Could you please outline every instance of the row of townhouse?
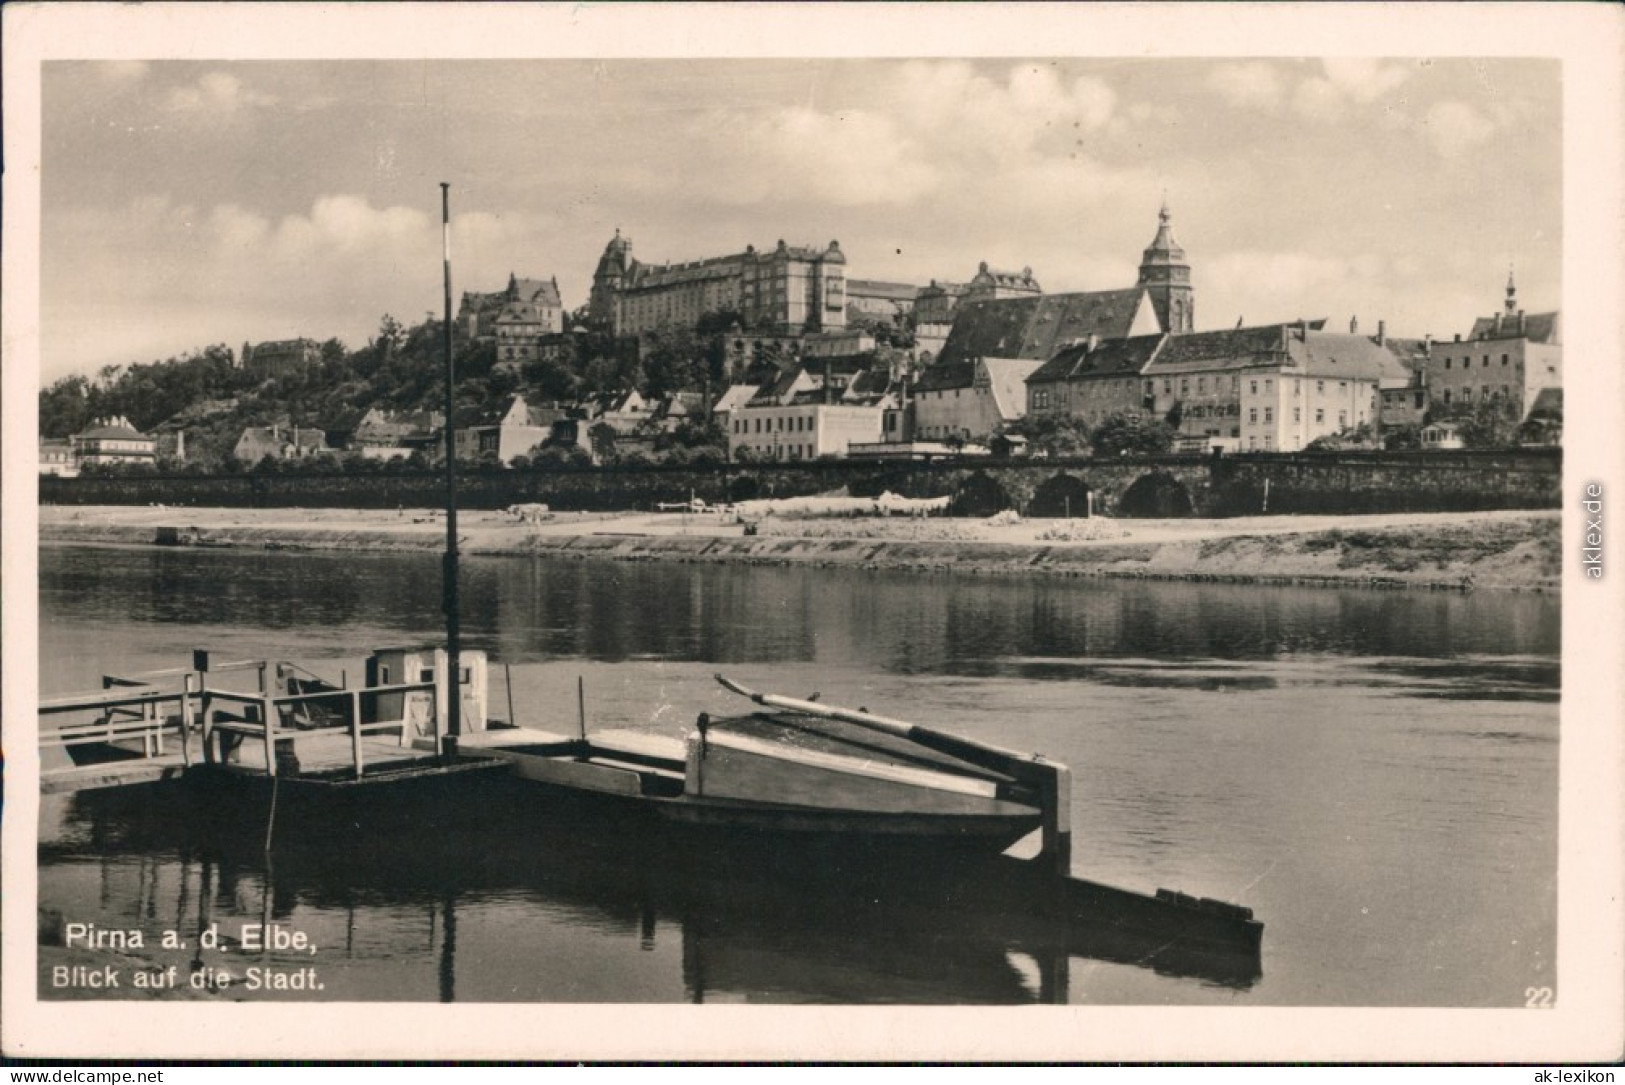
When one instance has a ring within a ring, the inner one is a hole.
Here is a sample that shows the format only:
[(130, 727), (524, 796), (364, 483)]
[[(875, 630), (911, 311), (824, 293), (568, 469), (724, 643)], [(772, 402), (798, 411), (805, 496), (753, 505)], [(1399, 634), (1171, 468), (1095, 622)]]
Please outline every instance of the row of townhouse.
[[(1035, 303), (999, 302), (965, 310), (939, 362), (921, 376), (914, 395), (913, 429), (924, 439), (988, 440), (1027, 414), (1071, 415), (1092, 426), (1116, 415), (1160, 418), (1174, 424), (1181, 448), (1238, 451), (1296, 451), (1323, 437), (1409, 425), (1488, 402), (1516, 421), (1538, 418), (1560, 433), (1562, 368), (1559, 313), (1527, 314), (1516, 308), (1515, 288), (1509, 283), (1505, 312), (1476, 321), (1471, 332), (1448, 343), (1388, 337), (1382, 323), (1375, 336), (1362, 335), (1353, 320), (1347, 333), (1327, 331), (1323, 320), (1171, 333), (1144, 317), (1152, 300), (1147, 290), (1052, 296)], [(1451, 428), (1446, 422), (1424, 434), (1424, 445), (1449, 445)], [(1021, 395), (1010, 392), (1019, 378)]]
[(900, 375), (881, 369), (852, 369), (843, 373), (827, 364), (820, 373), (804, 366), (793, 367), (761, 386), (737, 385), (729, 388), (712, 408), (727, 437), (730, 460), (751, 459), (781, 462), (847, 456), (854, 447), (905, 441), (903, 387)]

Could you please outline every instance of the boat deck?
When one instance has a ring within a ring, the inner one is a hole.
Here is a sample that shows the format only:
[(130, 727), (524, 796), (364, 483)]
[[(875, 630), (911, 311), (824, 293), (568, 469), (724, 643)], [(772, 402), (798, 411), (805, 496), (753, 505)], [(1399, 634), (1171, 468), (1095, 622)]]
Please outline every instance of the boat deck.
[[(204, 759), (196, 739), (190, 744), (190, 760), (178, 748), (156, 756), (61, 768), (41, 776), (41, 792), (46, 794), (139, 785), (180, 777), (189, 765), (202, 764)], [(280, 760), (278, 773), (286, 777), (329, 777), (354, 771), (354, 749), (350, 736), (341, 733), (291, 734), (289, 739), (278, 741), (285, 751), (290, 740), (294, 760)], [(436, 760), (433, 750), (402, 746), (393, 737), (366, 737), (360, 743), (366, 773), (380, 772), (433, 764)], [(265, 751), (260, 743), (246, 742), (237, 749), (235, 759), (224, 767), (255, 776), (265, 776)]]

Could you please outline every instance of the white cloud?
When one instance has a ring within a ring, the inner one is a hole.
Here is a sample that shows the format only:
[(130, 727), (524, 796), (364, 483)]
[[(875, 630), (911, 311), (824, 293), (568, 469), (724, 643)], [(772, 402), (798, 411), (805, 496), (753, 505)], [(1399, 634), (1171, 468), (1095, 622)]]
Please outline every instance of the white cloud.
[[(411, 207), (375, 207), (361, 196), (342, 194), (319, 197), (306, 212), (274, 218), (232, 203), (205, 209), (148, 196), (117, 207), (79, 210), (47, 220), (43, 344), (45, 369), (83, 368), (94, 343), (101, 356), (130, 361), (150, 344), (168, 343), (168, 354), (211, 342), (336, 335), (358, 345), (386, 310), (411, 320), (420, 315), (409, 299), (420, 298), (423, 310), (438, 308), (440, 271), (438, 226), (426, 213)], [(126, 318), (86, 320), (78, 299), (88, 296), (116, 298)]]
[(1495, 122), (1471, 105), (1456, 100), (1446, 100), (1430, 107), (1423, 122), (1426, 134), (1433, 148), (1444, 157), (1453, 158), (1489, 139), (1497, 131)]
[(212, 71), (206, 73), (193, 83), (171, 89), (163, 101), (167, 109), (174, 113), (219, 116), (229, 116), (245, 108), (272, 104), (276, 101), (274, 97), (247, 87), (241, 79), (227, 72)]
[(1348, 106), (1371, 104), (1396, 89), (1410, 78), (1411, 70), (1399, 63), (1368, 58), (1329, 58), (1322, 61), (1322, 74), (1303, 79), (1293, 95), (1293, 108), (1301, 114), (1315, 120), (1331, 120), (1340, 117)]
[(1411, 70), (1402, 64), (1370, 58), (1327, 58), (1322, 61), (1325, 79), (1343, 95), (1359, 102), (1372, 102), (1397, 88), (1411, 76)]
[[(717, 196), (730, 203), (753, 203), (768, 199), (824, 201), (841, 206), (908, 203), (931, 191), (938, 179), (917, 145), (887, 116), (864, 110), (828, 113), (800, 106), (774, 111), (735, 130), (716, 129), (720, 142), (737, 147), (727, 182), (716, 187)], [(702, 168), (709, 169), (728, 156), (703, 161)]]
[(1208, 85), (1231, 105), (1274, 111), (1281, 105), (1286, 91), (1286, 80), (1274, 65), (1261, 61), (1218, 64), (1209, 74)]
[(149, 62), (138, 60), (101, 61), (96, 67), (97, 72), (105, 82), (116, 85), (126, 85), (139, 82), (145, 78), (151, 68)]
[[(1057, 170), (1071, 174), (1072, 198), (1101, 187), (1084, 176), (1102, 171), (1080, 153), (1089, 136), (1105, 131), (1119, 110), (1116, 95), (1104, 81), (1084, 75), (1067, 81), (1049, 65), (1017, 65), (1002, 80), (983, 76), (963, 62), (916, 62), (903, 65), (891, 82), (864, 107), (835, 110), (796, 104), (757, 114), (713, 109), (686, 124), (680, 137), (686, 145), (673, 170), (687, 193), (703, 201), (737, 206), (770, 202), (806, 202), (848, 207), (912, 206), (936, 198), (956, 199), (985, 187), (994, 173), (1005, 177), (994, 199), (1005, 201), (1045, 197)], [(671, 192), (672, 176), (645, 174), (640, 187)], [(1019, 181), (1024, 176), (1037, 186), (1030, 191)]]

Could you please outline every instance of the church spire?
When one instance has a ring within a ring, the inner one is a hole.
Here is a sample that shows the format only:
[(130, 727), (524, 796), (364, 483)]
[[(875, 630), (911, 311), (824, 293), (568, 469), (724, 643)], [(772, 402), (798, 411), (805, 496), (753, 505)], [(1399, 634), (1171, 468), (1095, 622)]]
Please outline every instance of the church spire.
[(1506, 290), (1505, 313), (1510, 316), (1516, 314), (1517, 309), (1515, 280), (1513, 267), (1509, 264), (1509, 272)]
[(1190, 268), (1184, 251), (1172, 235), (1170, 210), (1165, 192), (1158, 213), (1159, 226), (1151, 245), (1144, 250), (1138, 284), (1148, 292), (1159, 323), (1167, 332), (1182, 332), (1194, 330), (1194, 295), (1190, 279)]

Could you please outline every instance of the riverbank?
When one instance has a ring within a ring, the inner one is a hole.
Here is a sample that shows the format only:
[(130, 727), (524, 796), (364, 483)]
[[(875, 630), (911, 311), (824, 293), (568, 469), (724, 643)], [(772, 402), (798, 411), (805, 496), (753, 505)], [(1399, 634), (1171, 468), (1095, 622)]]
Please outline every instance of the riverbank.
[[(459, 547), (465, 555), (554, 555), (560, 557), (760, 564), (800, 564), (963, 573), (1125, 577), (1417, 588), (1557, 590), (1561, 575), (1561, 521), (1558, 512), (1433, 513), (1162, 520), (971, 520), (934, 517), (776, 515), (761, 509), (748, 525), (716, 512), (599, 514), (532, 511), (525, 519), (506, 512), (464, 511), (458, 518)], [(439, 550), (446, 539), (443, 514), (436, 510), (230, 509), (148, 506), (43, 506), (40, 510), (41, 541), (127, 545), (163, 544), (260, 549)]]

